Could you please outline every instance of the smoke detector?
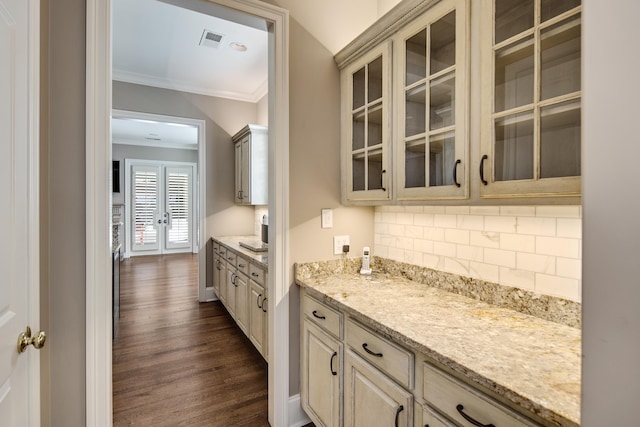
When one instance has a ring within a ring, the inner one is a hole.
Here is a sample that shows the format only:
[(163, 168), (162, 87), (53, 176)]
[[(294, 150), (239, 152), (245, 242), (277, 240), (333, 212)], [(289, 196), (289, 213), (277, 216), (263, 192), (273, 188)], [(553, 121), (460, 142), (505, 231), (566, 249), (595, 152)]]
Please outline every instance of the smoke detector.
[(199, 45), (201, 46), (205, 46), (217, 49), (222, 41), (224, 35), (205, 29), (203, 32)]

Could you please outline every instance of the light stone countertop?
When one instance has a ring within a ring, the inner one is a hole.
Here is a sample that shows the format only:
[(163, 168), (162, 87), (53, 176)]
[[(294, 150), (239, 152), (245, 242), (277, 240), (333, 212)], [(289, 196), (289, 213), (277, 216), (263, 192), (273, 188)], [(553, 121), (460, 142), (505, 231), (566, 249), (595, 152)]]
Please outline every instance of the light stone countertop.
[(243, 256), (255, 264), (266, 270), (268, 269), (268, 252), (255, 252), (243, 247), (238, 244), (242, 241), (259, 241), (262, 239), (258, 236), (249, 235), (251, 236), (235, 236), (213, 237), (211, 238), (215, 241), (222, 244), (236, 253)]
[(342, 272), (337, 274), (296, 277), (297, 284), (307, 289), (308, 293), (343, 311), (379, 332), (451, 369), (474, 383), (492, 391), (507, 402), (538, 415), (550, 425), (578, 427), (580, 420), (581, 330), (505, 308), (499, 307), (403, 278), (376, 272), (371, 276)]

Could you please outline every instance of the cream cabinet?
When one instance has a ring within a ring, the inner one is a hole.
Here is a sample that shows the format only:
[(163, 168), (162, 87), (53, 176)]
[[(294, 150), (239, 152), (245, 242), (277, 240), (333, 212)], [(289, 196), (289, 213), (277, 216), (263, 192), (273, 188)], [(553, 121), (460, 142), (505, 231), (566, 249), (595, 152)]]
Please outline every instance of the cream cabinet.
[(249, 332), (248, 336), (258, 350), (267, 361), (269, 353), (268, 344), (268, 317), (267, 312), (268, 308), (267, 274), (265, 270), (251, 263), (249, 266), (249, 287), (250, 285), (248, 302), (249, 312)]
[(219, 243), (213, 242), (213, 260), (212, 283), (214, 290), (215, 294), (220, 298), (220, 288), (221, 278), (222, 262), (220, 258), (220, 247)]
[(390, 154), (391, 124), (391, 42), (385, 42), (346, 67), (341, 73), (342, 97), (342, 172), (343, 198), (347, 201), (375, 200), (382, 201), (391, 200)]
[(301, 370), (301, 391), (302, 405), (317, 427), (340, 427), (341, 393), (341, 383), (340, 379), (342, 375), (342, 344), (324, 330), (308, 319), (304, 319), (302, 331), (303, 336), (302, 345)]
[(227, 278), (228, 264), (226, 258), (227, 249), (223, 246), (220, 246), (218, 260), (216, 264), (216, 269), (217, 273), (214, 273), (214, 285), (216, 282), (216, 274), (218, 279), (218, 285), (219, 289), (216, 291), (219, 299), (226, 307), (227, 301)]
[(302, 287), (300, 304), (301, 330), (301, 405), (316, 426), (362, 426), (453, 427), (477, 425), (519, 427), (540, 427), (547, 424), (535, 423), (536, 415), (524, 408), (519, 412), (501, 402), (499, 396), (490, 396), (490, 391), (483, 392), (461, 374), (453, 375), (427, 355), (411, 351), (361, 323), (357, 313), (345, 313), (324, 302), (321, 297), (311, 296)]
[(246, 126), (235, 135), (232, 139), (235, 145), (235, 203), (246, 205), (264, 205), (268, 204), (268, 129), (263, 126), (250, 124)]
[(468, 170), (468, 138), (467, 131), (469, 88), (468, 13), (466, 0), (446, 0), (438, 3), (409, 25), (401, 29), (393, 38), (396, 49), (395, 95), (394, 100), (396, 141), (394, 167), (396, 179), (396, 199), (401, 200), (425, 200), (430, 199), (467, 198), (469, 193)]
[[(493, 399), (469, 386), (429, 363), (423, 363), (423, 376), (422, 393), (423, 399), (426, 405), (422, 416), (428, 419), (435, 419), (434, 424), (440, 423), (444, 425), (487, 425), (517, 427), (532, 427), (536, 425)], [(430, 408), (434, 408), (445, 417), (440, 417)], [(423, 420), (428, 425), (428, 421)]]
[[(431, 2), (420, 0), (404, 0), (336, 55), (335, 59), (341, 71), (342, 115), (341, 157), (343, 174), (342, 195), (344, 204), (368, 205), (385, 204), (409, 204), (425, 201), (446, 203), (487, 204), (496, 199), (518, 198), (522, 204), (579, 204), (581, 180), (581, 5), (579, 0), (556, 2), (544, 0), (511, 1), (493, 0), (443, 0)], [(371, 97), (372, 87), (381, 89), (377, 92)], [(390, 58), (391, 72), (385, 67)]]
[(268, 298), (264, 287), (250, 279), (249, 313), (250, 317), (249, 322), (250, 327), (249, 336), (250, 340), (262, 355), (267, 359), (267, 350), (268, 334), (266, 308)]
[(263, 357), (268, 361), (268, 329), (267, 306), (268, 299), (267, 282), (268, 275), (266, 269), (258, 265), (247, 256), (233, 250), (214, 239), (214, 287), (219, 298), (240, 329), (250, 340)]
[(316, 426), (335, 427), (342, 425), (341, 413), (342, 409), (343, 345), (341, 341), (343, 315), (319, 301), (309, 296), (303, 291), (301, 297), (301, 328), (302, 332), (301, 347), (301, 404)]
[(242, 331), (247, 335), (249, 334), (249, 280), (246, 275), (238, 270), (234, 281), (235, 295), (235, 318), (236, 322)]
[(344, 427), (369, 426), (390, 426), (413, 427), (413, 397), (411, 393), (398, 385), (382, 372), (375, 368), (348, 348), (345, 352), (344, 395)]
[(481, 96), (482, 104), (482, 149), (479, 164), (481, 197), (506, 197), (526, 195), (580, 195), (581, 155), (581, 8), (579, 0), (552, 2), (541, 0), (531, 0), (524, 2), (511, 2), (484, 0), (482, 8), (482, 68), (483, 82)]

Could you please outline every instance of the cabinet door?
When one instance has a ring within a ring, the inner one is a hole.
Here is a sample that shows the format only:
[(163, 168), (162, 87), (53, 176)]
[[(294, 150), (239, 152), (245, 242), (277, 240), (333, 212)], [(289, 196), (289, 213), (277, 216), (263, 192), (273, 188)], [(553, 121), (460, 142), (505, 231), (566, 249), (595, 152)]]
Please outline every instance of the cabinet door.
[(347, 172), (343, 174), (343, 198), (347, 201), (383, 201), (391, 199), (391, 177), (389, 166), (389, 151), (391, 124), (391, 42), (389, 41), (375, 48), (358, 60), (345, 68), (341, 73), (342, 103), (342, 170)]
[(250, 182), (252, 181), (250, 176), (251, 172), (251, 135), (246, 135), (241, 142), (241, 166), (240, 170), (241, 180), (241, 186), (242, 204), (250, 204), (252, 199)]
[(237, 275), (236, 268), (230, 264), (227, 263), (226, 298), (226, 306), (228, 311), (235, 320), (235, 306), (236, 305), (235, 298), (235, 291)]
[(243, 158), (242, 155), (242, 141), (237, 141), (234, 146), (235, 152), (235, 204), (243, 204), (243, 196), (242, 165)]
[(218, 253), (213, 258), (213, 275), (212, 279), (213, 283), (213, 287), (218, 298), (220, 298), (220, 276), (222, 268), (221, 267), (222, 262)]
[(266, 314), (265, 310), (266, 302), (266, 296), (264, 288), (253, 280), (250, 280), (249, 313), (249, 337), (251, 341), (261, 354), (266, 358), (266, 349), (264, 345), (267, 339), (266, 326)]
[(227, 303), (227, 264), (221, 257), (220, 261), (219, 284), (218, 297), (226, 307)]
[(483, 27), (481, 57), (482, 55), (481, 129), (482, 149), (479, 164), (481, 178), (480, 196), (487, 197), (580, 195), (581, 169), (581, 8), (579, 0), (552, 2), (541, 0), (530, 0), (519, 2), (484, 0), (482, 7), (482, 21), (494, 24)]
[(345, 351), (344, 393), (345, 398), (344, 407), (344, 427), (387, 426), (391, 427), (396, 426), (408, 427), (413, 426), (413, 395), (408, 392), (350, 350)]
[(317, 427), (340, 426), (340, 379), (342, 375), (341, 362), (342, 344), (330, 336), (313, 323), (305, 319), (303, 323), (302, 356), (301, 362), (302, 366), (301, 391), (302, 406)]
[(467, 131), (469, 90), (468, 85), (468, 41), (469, 17), (466, 0), (446, 0), (440, 2), (395, 36), (397, 59), (395, 103), (396, 155), (394, 164), (397, 187), (397, 200), (451, 199), (468, 197), (468, 140)]
[(236, 322), (242, 331), (248, 336), (249, 318), (249, 296), (248, 277), (237, 271), (235, 281), (235, 314)]

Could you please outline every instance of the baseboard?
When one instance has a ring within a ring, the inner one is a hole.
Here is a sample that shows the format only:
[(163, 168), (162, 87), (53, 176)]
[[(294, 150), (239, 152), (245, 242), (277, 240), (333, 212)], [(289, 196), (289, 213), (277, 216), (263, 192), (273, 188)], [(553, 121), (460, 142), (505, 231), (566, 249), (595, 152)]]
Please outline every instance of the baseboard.
[(310, 423), (311, 421), (307, 415), (303, 410), (301, 406), (301, 401), (300, 394), (289, 397), (288, 408), (288, 413), (289, 427), (301, 427)]

